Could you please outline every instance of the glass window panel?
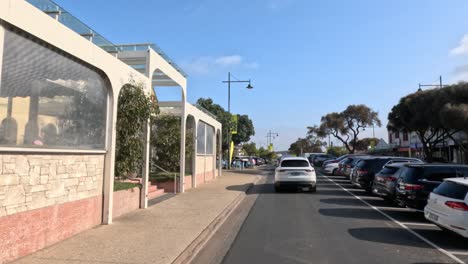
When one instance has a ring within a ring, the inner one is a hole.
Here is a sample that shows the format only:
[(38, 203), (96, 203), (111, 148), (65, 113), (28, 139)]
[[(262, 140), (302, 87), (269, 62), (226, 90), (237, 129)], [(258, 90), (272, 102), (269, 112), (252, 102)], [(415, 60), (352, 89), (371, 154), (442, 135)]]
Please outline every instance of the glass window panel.
[(214, 143), (213, 145), (214, 137), (214, 128), (206, 124), (206, 154), (214, 154)]
[(197, 126), (197, 154), (205, 154), (206, 152), (206, 147), (205, 143), (206, 138), (205, 129), (205, 123), (201, 122), (199, 122)]
[(61, 54), (22, 35), (8, 29), (5, 34), (4, 50), (0, 88), (0, 147), (28, 147), (95, 150), (105, 148), (106, 115), (107, 107), (107, 92), (106, 83), (100, 74), (88, 67), (65, 55)]

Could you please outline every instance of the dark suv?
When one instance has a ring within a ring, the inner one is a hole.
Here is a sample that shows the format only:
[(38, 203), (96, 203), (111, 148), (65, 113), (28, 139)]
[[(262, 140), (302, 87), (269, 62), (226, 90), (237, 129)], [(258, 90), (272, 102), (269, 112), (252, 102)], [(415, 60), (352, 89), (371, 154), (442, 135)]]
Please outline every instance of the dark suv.
[(392, 164), (387, 163), (382, 169), (382, 170), (375, 174), (372, 190), (373, 193), (389, 201), (393, 201), (395, 198), (395, 188), (398, 177), (403, 169), (402, 169), (406, 163), (390, 163)]
[(360, 185), (364, 189), (369, 192), (371, 192), (373, 186), (375, 174), (382, 170), (383, 166), (387, 164), (406, 162), (421, 162), (420, 160), (411, 158), (397, 157), (371, 157), (369, 158), (365, 158), (360, 160), (356, 165), (354, 171), (354, 175), (352, 175), (352, 179), (353, 183)]
[(406, 164), (400, 174), (396, 184), (396, 200), (400, 205), (414, 208), (421, 209), (426, 205), (429, 194), (447, 178), (462, 177), (468, 174), (468, 166), (451, 164)]

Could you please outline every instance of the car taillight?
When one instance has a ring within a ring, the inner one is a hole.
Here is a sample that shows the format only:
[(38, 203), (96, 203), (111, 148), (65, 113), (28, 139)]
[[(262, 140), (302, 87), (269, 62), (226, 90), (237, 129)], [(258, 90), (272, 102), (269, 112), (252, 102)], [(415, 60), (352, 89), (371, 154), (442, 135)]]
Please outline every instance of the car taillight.
[(285, 172), (287, 170), (284, 170), (280, 169), (279, 172)]
[(351, 168), (352, 166), (348, 164), (347, 166), (346, 164), (346, 168)]
[(366, 170), (359, 169), (358, 168), (357, 173), (362, 174), (366, 174), (369, 172)]
[(392, 176), (388, 176), (390, 177), (383, 177), (384, 181), (393, 182), (397, 180), (396, 177)]
[(404, 186), (406, 191), (407, 190), (421, 190), (423, 189), (423, 185), (411, 184), (406, 184)]
[(307, 169), (303, 171), (307, 172), (313, 172), (313, 170), (311, 169)]
[(448, 201), (444, 204), (451, 208), (456, 210), (467, 211), (468, 211), (468, 205), (462, 202), (450, 201)]

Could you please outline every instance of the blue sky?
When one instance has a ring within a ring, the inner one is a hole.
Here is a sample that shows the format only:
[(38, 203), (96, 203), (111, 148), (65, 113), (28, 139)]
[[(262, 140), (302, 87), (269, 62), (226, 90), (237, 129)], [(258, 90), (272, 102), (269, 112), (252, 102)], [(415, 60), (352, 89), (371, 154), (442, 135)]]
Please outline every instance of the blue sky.
[[(342, 111), (347, 105), (364, 103), (379, 112), (381, 120), (386, 124), (388, 111), (404, 95), (416, 90), (419, 83), (437, 83), (439, 74), (443, 76), (445, 84), (468, 78), (468, 37), (464, 38), (468, 31), (468, 0), (441, 1), (437, 0), (398, 0), (386, 1), (364, 0), (329, 0), (325, 1), (289, 0), (142, 0), (124, 1), (56, 0), (61, 5), (114, 43), (155, 42), (189, 74), (188, 101), (195, 102), (198, 97), (208, 97), (227, 108), (227, 86), (220, 81), (226, 80), (228, 70), (240, 79), (252, 79), (254, 90), (247, 90), (244, 85), (232, 86), (231, 107), (232, 112), (249, 115), (253, 119), (257, 134), (253, 139), (259, 145), (266, 145), (266, 134), (269, 129), (280, 134), (275, 140), (275, 150), (285, 150), (297, 138), (305, 135), (306, 126), (318, 124), (321, 116), (329, 112)], [(386, 138), (386, 128), (376, 128), (376, 136)], [(369, 129), (363, 136), (373, 135)], [(166, 92), (160, 96), (172, 96)]]

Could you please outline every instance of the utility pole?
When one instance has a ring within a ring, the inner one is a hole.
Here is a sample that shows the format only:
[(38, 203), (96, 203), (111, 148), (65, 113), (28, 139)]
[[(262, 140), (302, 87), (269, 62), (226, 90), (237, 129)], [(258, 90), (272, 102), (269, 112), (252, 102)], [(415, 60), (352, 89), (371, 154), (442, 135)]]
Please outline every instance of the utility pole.
[(273, 139), (274, 139), (279, 136), (279, 133), (275, 132), (271, 132), (271, 129), (267, 134), (267, 142), (268, 148), (272, 143)]
[(445, 86), (442, 81), (442, 76), (439, 76), (439, 84), (423, 84), (419, 83), (419, 87), (418, 91), (422, 91), (422, 87), (437, 87), (441, 88)]

